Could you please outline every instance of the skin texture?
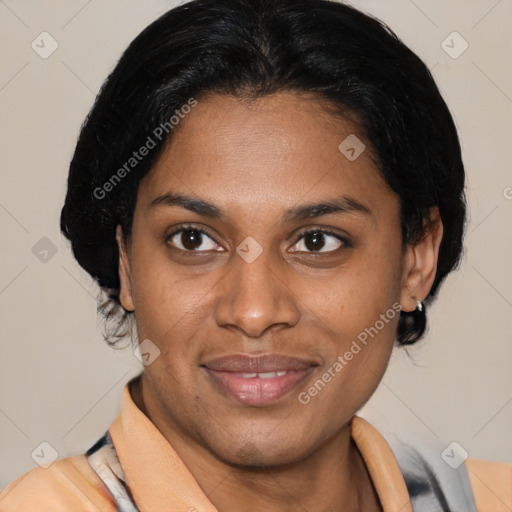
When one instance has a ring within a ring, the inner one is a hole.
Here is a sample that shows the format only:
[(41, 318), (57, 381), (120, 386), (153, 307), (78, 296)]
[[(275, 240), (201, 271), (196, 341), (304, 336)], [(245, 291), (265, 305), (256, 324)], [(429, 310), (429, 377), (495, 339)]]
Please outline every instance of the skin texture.
[[(162, 351), (132, 390), (133, 399), (175, 448), (219, 511), (292, 511), (300, 504), (307, 511), (348, 510), (382, 510), (361, 456), (350, 438), (350, 420), (376, 389), (386, 369), (393, 346), (398, 316), (386, 323), (374, 338), (306, 405), (298, 401), (298, 394), (309, 389), (349, 348), (353, 340), (397, 303), (410, 312), (428, 293), (434, 279), (442, 228), (436, 207), (431, 209), (431, 226), (420, 243), (402, 248), (398, 196), (390, 189), (372, 163), (370, 145), (355, 124), (330, 115), (314, 97), (284, 91), (253, 102), (217, 95), (205, 96), (179, 126), (161, 158), (139, 186), (131, 236), (125, 245), (120, 226), (117, 235), (120, 252), (121, 303), (125, 309), (135, 311), (139, 340), (149, 339)], [(215, 357), (233, 354), (262, 354), (277, 353), (314, 360), (317, 365), (300, 386), (271, 404), (252, 407), (235, 401), (217, 388), (201, 365)], [(324, 203), (346, 195), (369, 210), (331, 213), (295, 221), (285, 219), (286, 210), (307, 204)], [(175, 205), (149, 206), (154, 199), (171, 191), (207, 201), (226, 213), (223, 219), (209, 217)], [(352, 162), (338, 150), (338, 145), (353, 132), (366, 144), (366, 150)], [(196, 244), (195, 251), (186, 252), (182, 233), (169, 237), (185, 224), (208, 232)], [(263, 252), (249, 264), (235, 250), (249, 235), (259, 243)], [(325, 228), (348, 240), (345, 244), (329, 233), (315, 243), (304, 232)]]

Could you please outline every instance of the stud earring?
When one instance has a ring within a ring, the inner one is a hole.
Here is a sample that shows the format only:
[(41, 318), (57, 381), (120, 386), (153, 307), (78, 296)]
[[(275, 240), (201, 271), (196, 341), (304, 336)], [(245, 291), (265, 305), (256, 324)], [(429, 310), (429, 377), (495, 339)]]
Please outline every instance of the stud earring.
[(422, 312), (423, 310), (423, 302), (420, 300), (416, 299), (416, 309), (417, 311)]

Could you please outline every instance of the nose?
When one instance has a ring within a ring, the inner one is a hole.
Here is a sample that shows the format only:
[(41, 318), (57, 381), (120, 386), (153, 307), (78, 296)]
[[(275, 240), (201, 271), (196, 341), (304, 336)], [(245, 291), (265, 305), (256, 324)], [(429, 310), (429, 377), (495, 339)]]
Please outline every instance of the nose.
[(300, 310), (297, 303), (297, 298), (283, 274), (281, 262), (272, 261), (271, 255), (264, 250), (260, 256), (250, 263), (236, 253), (233, 257), (227, 275), (217, 287), (218, 296), (215, 309), (216, 322), (220, 326), (241, 331), (246, 337), (257, 338), (261, 336), (268, 330), (296, 325), (300, 317)]

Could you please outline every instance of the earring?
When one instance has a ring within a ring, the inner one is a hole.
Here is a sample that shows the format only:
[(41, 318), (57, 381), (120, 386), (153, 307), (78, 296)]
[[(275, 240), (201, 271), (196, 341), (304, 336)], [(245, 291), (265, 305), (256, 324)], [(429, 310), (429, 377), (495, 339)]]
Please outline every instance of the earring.
[(423, 310), (423, 302), (420, 300), (416, 299), (416, 309), (417, 311), (422, 312)]

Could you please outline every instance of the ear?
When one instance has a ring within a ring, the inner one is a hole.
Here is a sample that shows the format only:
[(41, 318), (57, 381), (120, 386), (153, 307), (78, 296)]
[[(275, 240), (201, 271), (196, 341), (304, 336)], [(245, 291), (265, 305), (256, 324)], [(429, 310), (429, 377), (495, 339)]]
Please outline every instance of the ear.
[(407, 312), (416, 310), (416, 300), (423, 300), (429, 293), (435, 278), (439, 253), (439, 249), (443, 234), (443, 227), (438, 207), (434, 206), (429, 209), (429, 218), (424, 236), (421, 240), (414, 244), (408, 245), (404, 258), (404, 264), (402, 276), (402, 282), (401, 301), (402, 309)]
[(135, 307), (133, 302), (131, 280), (131, 267), (127, 250), (125, 245), (121, 226), (119, 224), (116, 229), (116, 239), (118, 247), (119, 257), (119, 267), (118, 269), (120, 281), (120, 288), (119, 295), (120, 301), (124, 309), (128, 311), (134, 311)]

